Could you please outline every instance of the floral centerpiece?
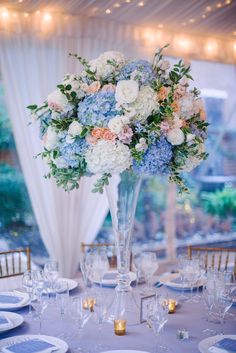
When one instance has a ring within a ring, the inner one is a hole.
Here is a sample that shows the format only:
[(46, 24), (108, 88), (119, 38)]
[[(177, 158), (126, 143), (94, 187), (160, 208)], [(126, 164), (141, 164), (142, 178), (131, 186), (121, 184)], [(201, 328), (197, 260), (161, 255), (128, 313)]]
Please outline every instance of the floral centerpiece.
[(144, 175), (168, 175), (170, 181), (175, 182), (182, 191), (186, 189), (180, 174), (185, 171), (190, 171), (207, 157), (204, 146), (207, 125), (202, 101), (199, 97), (199, 92), (196, 88), (190, 89), (189, 82), (192, 78), (190, 74), (190, 67), (186, 67), (181, 60), (171, 68), (169, 61), (163, 59), (163, 48), (156, 53), (152, 64), (145, 60), (127, 61), (122, 53), (114, 51), (105, 52), (96, 59), (88, 61), (74, 54), (84, 67), (80, 75), (66, 75), (63, 81), (54, 92), (50, 93), (42, 106), (32, 105), (28, 107), (35, 118), (39, 119), (43, 146), (42, 156), (47, 162), (50, 168), (49, 177), (54, 177), (59, 185), (68, 190), (77, 188), (81, 177), (95, 174), (99, 175), (93, 191), (103, 192), (104, 185), (109, 184), (109, 177), (114, 174), (119, 174), (126, 170), (132, 170), (135, 174)]

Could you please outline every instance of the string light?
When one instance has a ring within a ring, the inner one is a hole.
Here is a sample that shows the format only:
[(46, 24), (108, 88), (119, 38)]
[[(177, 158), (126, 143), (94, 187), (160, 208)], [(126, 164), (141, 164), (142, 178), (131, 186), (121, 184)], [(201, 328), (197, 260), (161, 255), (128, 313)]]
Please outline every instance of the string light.
[(144, 2), (142, 1), (141, 0), (138, 4), (139, 7), (143, 7), (144, 6)]
[(208, 40), (206, 44), (205, 49), (206, 53), (211, 56), (215, 56), (217, 54), (218, 50), (218, 43), (214, 40)]
[(189, 23), (195, 23), (195, 19), (194, 18), (190, 18), (192, 19), (189, 19)]
[(29, 17), (29, 14), (28, 13), (24, 13), (24, 17), (27, 18)]
[(226, 5), (230, 5), (232, 1), (233, 0), (226, 0), (225, 3)]
[(212, 9), (211, 6), (207, 6), (206, 9), (207, 12), (211, 12)]
[(46, 13), (43, 15), (43, 19), (46, 23), (47, 22), (51, 21), (52, 17), (50, 13)]
[(42, 12), (39, 10), (38, 10), (36, 11), (36, 15), (38, 15)]
[(1, 17), (6, 20), (7, 19), (9, 18), (9, 14), (8, 10), (4, 8), (1, 14)]
[(111, 14), (111, 10), (110, 9), (106, 9), (105, 13), (107, 14)]
[(121, 5), (119, 3), (115, 3), (114, 6), (115, 8), (119, 8)]
[(217, 3), (216, 7), (219, 8), (223, 7), (222, 6), (222, 4), (221, 3)]

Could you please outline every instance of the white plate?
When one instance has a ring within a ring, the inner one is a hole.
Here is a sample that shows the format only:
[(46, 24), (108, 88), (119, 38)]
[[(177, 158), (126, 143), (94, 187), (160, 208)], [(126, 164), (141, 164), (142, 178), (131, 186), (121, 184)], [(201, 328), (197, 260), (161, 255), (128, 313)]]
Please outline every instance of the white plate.
[(58, 280), (59, 284), (61, 282), (66, 282), (68, 285), (69, 292), (70, 291), (74, 289), (78, 286), (78, 283), (74, 280), (66, 278), (59, 278)]
[[(115, 270), (111, 271), (107, 271), (109, 272), (105, 273), (102, 281), (102, 285), (105, 287), (110, 287), (112, 288), (116, 286), (117, 284), (117, 278), (118, 272)], [(136, 274), (133, 272), (129, 272), (129, 274), (131, 281), (132, 282), (136, 280)], [(101, 284), (100, 283), (99, 279), (95, 279), (94, 282), (94, 283), (99, 284)], [(115, 278), (107, 279), (106, 279), (106, 276), (114, 277)]]
[(100, 353), (150, 353), (148, 352), (143, 351), (131, 350), (113, 350), (109, 351), (105, 351)]
[(29, 304), (29, 295), (26, 293), (16, 291), (18, 292), (11, 291), (13, 292), (0, 292), (0, 295), (4, 295), (16, 297), (23, 299), (18, 303), (14, 304), (6, 303), (0, 303), (0, 310), (12, 311), (21, 309)]
[(24, 321), (24, 320), (23, 316), (20, 315), (12, 312), (0, 311), (0, 316), (5, 316), (12, 324), (12, 326), (4, 329), (0, 327), (0, 333), (8, 331), (13, 329), (21, 325)]
[(42, 335), (21, 335), (19, 336), (15, 336), (4, 339), (0, 341), (0, 349), (9, 345), (19, 343), (25, 340), (30, 339), (36, 339), (36, 338), (40, 339), (44, 339), (48, 342), (58, 347), (58, 350), (54, 351), (57, 353), (66, 353), (68, 349), (68, 347), (67, 343), (62, 340), (55, 337)]
[(199, 343), (198, 348), (201, 353), (208, 353), (208, 349), (217, 342), (223, 339), (224, 338), (228, 338), (235, 339), (236, 341), (236, 335), (217, 335), (215, 336), (209, 337), (203, 340)]
[[(158, 280), (166, 286), (175, 290), (182, 290), (187, 291), (191, 290), (191, 289), (188, 284), (177, 283), (173, 282), (175, 280), (180, 277), (179, 274), (180, 273), (171, 273), (163, 275)], [(198, 281), (198, 284), (193, 286), (193, 289), (195, 289), (204, 285), (205, 283), (205, 279)]]

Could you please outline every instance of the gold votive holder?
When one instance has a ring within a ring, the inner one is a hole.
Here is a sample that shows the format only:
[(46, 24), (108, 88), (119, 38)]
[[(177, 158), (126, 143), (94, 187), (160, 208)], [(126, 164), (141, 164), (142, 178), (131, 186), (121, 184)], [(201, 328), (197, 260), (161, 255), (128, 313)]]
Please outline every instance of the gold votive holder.
[(83, 304), (83, 309), (87, 309), (91, 311), (92, 313), (94, 310), (94, 306), (96, 303), (96, 299), (91, 297), (87, 297), (89, 298), (84, 299)]
[(119, 336), (122, 336), (126, 334), (126, 320), (122, 319), (116, 319), (118, 320), (114, 320), (114, 333)]
[(169, 299), (168, 305), (169, 313), (174, 313), (176, 308), (176, 301), (171, 299)]

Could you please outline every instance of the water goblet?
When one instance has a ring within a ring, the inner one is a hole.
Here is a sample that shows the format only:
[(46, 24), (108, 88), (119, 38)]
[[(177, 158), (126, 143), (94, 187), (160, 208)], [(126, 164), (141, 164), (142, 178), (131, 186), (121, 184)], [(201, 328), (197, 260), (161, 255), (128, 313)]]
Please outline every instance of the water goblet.
[(102, 281), (105, 273), (108, 272), (109, 268), (109, 263), (107, 255), (105, 253), (101, 253), (97, 252), (95, 254), (94, 252), (91, 258), (92, 263), (91, 266), (92, 275), (94, 279), (94, 281), (96, 281), (98, 280), (100, 284), (100, 287), (102, 287)]
[(154, 291), (154, 290), (151, 285), (151, 281), (152, 277), (159, 267), (156, 255), (154, 252), (143, 252), (141, 256), (141, 261), (140, 266), (141, 264), (141, 269), (144, 274), (146, 285), (146, 289), (144, 290), (145, 294), (149, 293)]
[(34, 296), (32, 302), (32, 306), (39, 321), (39, 330), (38, 334), (41, 335), (42, 325), (42, 315), (47, 307), (49, 302), (49, 300), (48, 293), (42, 293), (42, 292), (35, 289), (34, 292)]
[(44, 271), (40, 270), (34, 270), (32, 273), (33, 285), (36, 290), (41, 293), (45, 290), (45, 280)]
[[(168, 304), (165, 304), (163, 300), (162, 304), (159, 299), (158, 301), (157, 299), (156, 303), (152, 304), (148, 307), (147, 316), (147, 320), (148, 324), (152, 329), (156, 337), (158, 338), (160, 334), (168, 320)], [(161, 343), (156, 342), (158, 343), (156, 352), (158, 353), (161, 352), (169, 350), (166, 346)]]
[(24, 272), (22, 280), (22, 287), (25, 289), (29, 296), (29, 307), (28, 316), (31, 317), (32, 315), (32, 303), (31, 305), (33, 294), (33, 277), (32, 272), (33, 271), (29, 270), (25, 272)]
[(69, 304), (69, 292), (68, 283), (65, 281), (61, 281), (61, 282), (57, 284), (55, 288), (56, 290), (56, 298), (57, 306), (59, 307), (61, 319), (63, 319), (65, 315), (66, 309), (68, 308)]
[(217, 304), (220, 321), (221, 329), (220, 334), (223, 335), (223, 329), (224, 319), (226, 314), (229, 310), (231, 307), (233, 303), (232, 297), (230, 295), (229, 291), (228, 291), (224, 290), (226, 291), (220, 293), (217, 297)]
[(105, 322), (108, 317), (108, 304), (107, 295), (104, 293), (103, 288), (100, 288), (96, 290), (95, 295), (96, 303), (94, 307), (94, 310), (98, 320), (98, 332), (99, 336), (98, 343), (96, 349), (99, 350), (107, 349), (109, 348), (108, 346), (103, 344), (102, 334), (102, 330), (104, 322)]
[(48, 261), (44, 266), (44, 270), (45, 278), (48, 280), (50, 289), (53, 293), (55, 290), (56, 282), (57, 282), (59, 275), (58, 266), (58, 262), (56, 261)]

